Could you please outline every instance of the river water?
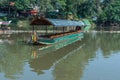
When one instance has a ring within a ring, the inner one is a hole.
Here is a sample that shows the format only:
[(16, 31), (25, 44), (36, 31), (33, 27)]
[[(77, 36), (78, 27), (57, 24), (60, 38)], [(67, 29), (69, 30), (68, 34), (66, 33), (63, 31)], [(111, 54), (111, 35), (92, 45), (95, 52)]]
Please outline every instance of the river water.
[(24, 41), (29, 40), (27, 39), (31, 36), (28, 34), (16, 34), (4, 35), (0, 35), (0, 80), (120, 80), (120, 75), (119, 77), (120, 72), (119, 67), (120, 69), (120, 34), (116, 33), (98, 33), (94, 32), (90, 33), (85, 33), (84, 37), (82, 40), (60, 48), (52, 48), (53, 50), (45, 48), (47, 49), (44, 52), (40, 49), (46, 46), (44, 46), (38, 45), (40, 46), (34, 46), (26, 44)]

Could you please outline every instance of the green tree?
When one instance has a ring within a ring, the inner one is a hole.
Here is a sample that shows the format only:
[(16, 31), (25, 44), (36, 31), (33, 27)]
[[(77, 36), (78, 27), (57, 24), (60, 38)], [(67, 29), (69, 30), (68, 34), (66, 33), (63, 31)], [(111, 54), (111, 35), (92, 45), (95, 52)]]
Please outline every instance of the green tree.
[(105, 10), (107, 17), (108, 20), (120, 21), (120, 13), (119, 15), (120, 11), (120, 3), (119, 5), (120, 1), (120, 0), (116, 0), (112, 3), (110, 3), (112, 4), (108, 6)]
[(120, 11), (120, 3), (119, 5), (120, 1), (120, 0), (113, 0), (115, 1), (111, 0), (105, 0), (103, 3), (102, 8), (103, 12), (99, 15), (99, 21), (102, 22), (110, 21), (113, 22), (120, 22), (120, 13), (119, 15)]
[(88, 0), (86, 1), (80, 5), (79, 4), (78, 14), (82, 17), (91, 17), (95, 15), (96, 15), (97, 11), (97, 8), (94, 0)]
[(66, 10), (67, 12), (71, 12), (76, 16), (77, 16), (79, 8), (80, 5), (84, 2), (86, 1), (84, 0), (66, 0)]
[(30, 4), (30, 0), (15, 0), (15, 7), (16, 5), (17, 9), (20, 9), (24, 10), (31, 7)]

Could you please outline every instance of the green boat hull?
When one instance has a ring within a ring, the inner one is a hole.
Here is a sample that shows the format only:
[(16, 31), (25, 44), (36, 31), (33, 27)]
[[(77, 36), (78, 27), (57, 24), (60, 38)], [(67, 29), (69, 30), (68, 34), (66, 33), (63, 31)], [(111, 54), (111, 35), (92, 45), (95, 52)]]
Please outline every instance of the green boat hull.
[(53, 45), (46, 46), (39, 49), (41, 52), (42, 53), (48, 53), (54, 51), (55, 51), (68, 45), (76, 42), (82, 39), (83, 38), (82, 34), (81, 36), (74, 38), (72, 38), (68, 40), (66, 40), (56, 43)]
[(71, 43), (77, 41), (81, 39), (82, 36), (83, 38), (83, 32), (79, 32), (81, 33), (76, 33), (68, 35), (67, 35), (60, 37), (51, 39), (49, 38), (40, 38), (37, 42), (41, 44), (46, 44), (47, 45), (51, 44), (55, 44), (63, 42), (66, 42)]

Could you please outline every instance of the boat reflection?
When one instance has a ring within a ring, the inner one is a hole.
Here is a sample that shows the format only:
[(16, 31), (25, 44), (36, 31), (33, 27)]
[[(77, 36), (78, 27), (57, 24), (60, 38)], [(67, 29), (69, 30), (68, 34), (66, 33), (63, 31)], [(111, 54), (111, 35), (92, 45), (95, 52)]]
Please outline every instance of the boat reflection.
[[(48, 70), (52, 67), (50, 66), (54, 66), (52, 65), (54, 64), (61, 59), (67, 55), (71, 52), (77, 49), (77, 48), (81, 48), (83, 46), (82, 41), (79, 41), (72, 44), (68, 44), (70, 45), (61, 48), (55, 51), (53, 51), (49, 53), (47, 53), (43, 55), (41, 55), (41, 51), (37, 52), (37, 54), (34, 50), (32, 53), (32, 58), (29, 63), (31, 68), (33, 68), (33, 71), (38, 73), (39, 74), (43, 74), (43, 70)], [(34, 60), (33, 58), (34, 56)]]
[[(104, 34), (104, 37), (102, 33), (98, 34), (94, 33), (92, 35), (90, 34), (86, 34), (84, 38), (81, 42), (77, 42), (68, 46), (66, 46), (56, 51), (51, 52), (46, 54), (43, 56), (39, 56), (37, 58), (33, 59), (30, 60), (29, 64), (33, 71), (40, 75), (45, 74), (47, 74), (43, 71), (48, 70), (46, 71), (52, 70), (52, 75), (54, 76), (54, 80), (80, 80), (83, 76), (83, 74), (84, 70), (91, 60), (92, 61), (93, 61), (97, 54), (96, 55), (96, 50), (97, 52), (100, 48), (103, 52), (103, 56), (106, 57), (106, 55), (110, 55), (109, 56), (115, 52), (113, 51), (119, 51), (119, 43), (115, 43), (114, 41), (120, 41), (118, 38), (119, 34)], [(112, 36), (116, 38), (112, 39), (111, 38)], [(40, 52), (38, 52), (38, 56), (40, 54)], [(115, 44), (114, 45), (110, 46), (111, 44)], [(107, 46), (106, 47), (106, 48), (103, 47)], [(82, 44), (84, 45), (81, 45)], [(111, 52), (112, 51), (114, 52)]]

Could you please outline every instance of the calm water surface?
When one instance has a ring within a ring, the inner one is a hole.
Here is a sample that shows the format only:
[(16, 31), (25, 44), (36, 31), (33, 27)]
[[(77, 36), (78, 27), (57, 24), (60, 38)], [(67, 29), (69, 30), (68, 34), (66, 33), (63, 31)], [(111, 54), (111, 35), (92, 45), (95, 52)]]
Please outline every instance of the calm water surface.
[(120, 80), (120, 75), (119, 77), (120, 71), (120, 34), (112, 33), (98, 33), (92, 32), (94, 33), (86, 33), (81, 41), (76, 42), (67, 46), (63, 47), (59, 49), (54, 46), (51, 48), (47, 48), (44, 50), (42, 50), (43, 46), (35, 46), (29, 45), (24, 43), (24, 40), (27, 40), (30, 36), (31, 35), (22, 34), (2, 35), (0, 35), (0, 80)]

